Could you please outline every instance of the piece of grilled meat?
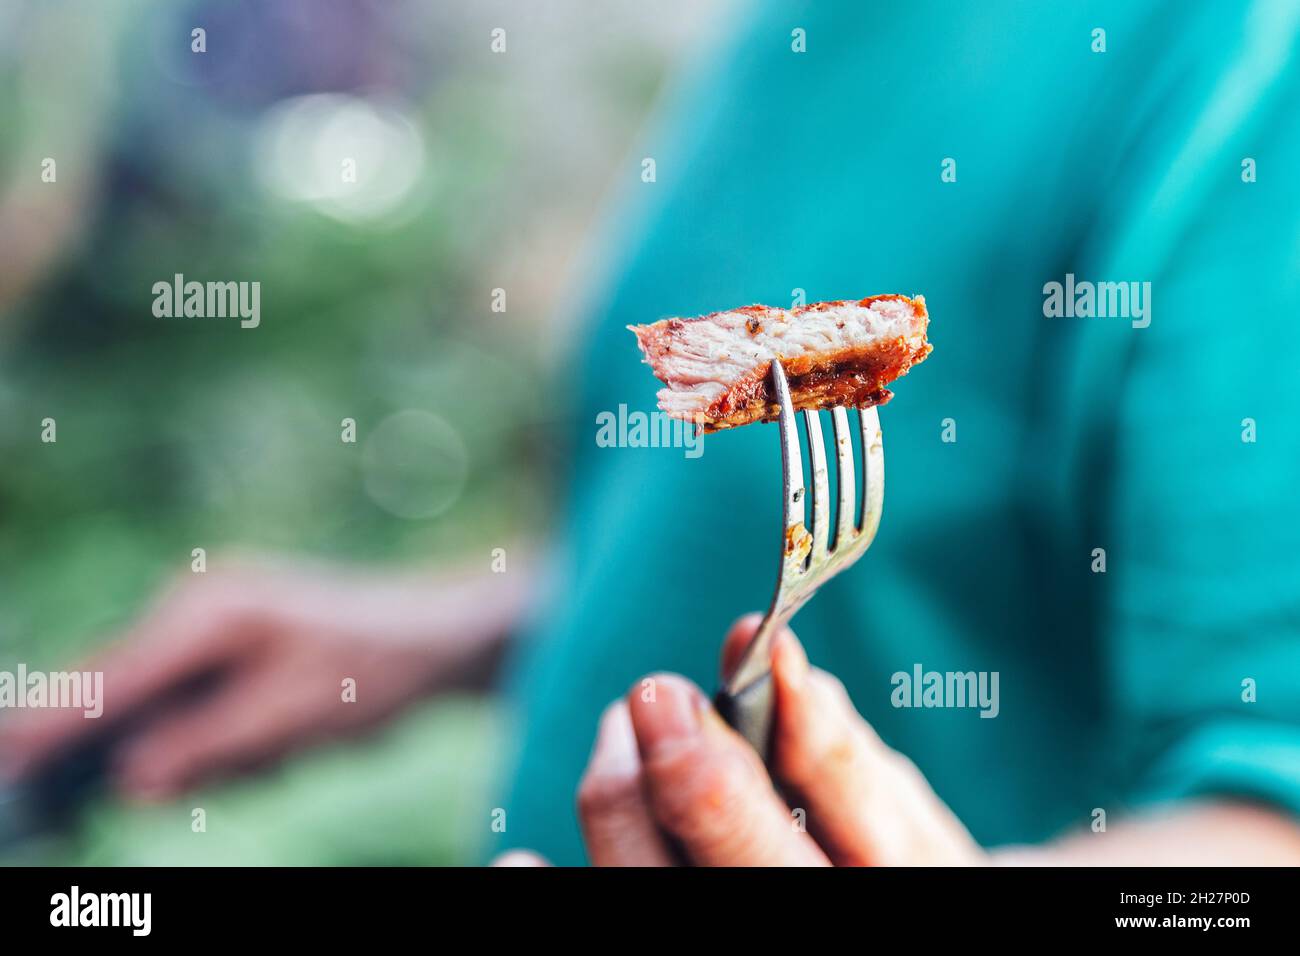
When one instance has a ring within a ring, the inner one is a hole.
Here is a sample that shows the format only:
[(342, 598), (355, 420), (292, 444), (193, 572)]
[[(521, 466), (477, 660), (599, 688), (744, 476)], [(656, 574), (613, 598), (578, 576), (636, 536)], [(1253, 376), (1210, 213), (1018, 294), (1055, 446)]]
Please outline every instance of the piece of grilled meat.
[(926, 339), (928, 316), (923, 296), (879, 295), (856, 301), (821, 302), (789, 310), (755, 305), (689, 319), (672, 318), (643, 326), (630, 326), (654, 373), (667, 386), (658, 392), (659, 406), (668, 416), (698, 423), (708, 432), (776, 418), (779, 411), (770, 390), (770, 362), (778, 360), (784, 365), (795, 409), (818, 409), (836, 406), (857, 407), (884, 404), (893, 396), (886, 386), (925, 358), (932, 350)]

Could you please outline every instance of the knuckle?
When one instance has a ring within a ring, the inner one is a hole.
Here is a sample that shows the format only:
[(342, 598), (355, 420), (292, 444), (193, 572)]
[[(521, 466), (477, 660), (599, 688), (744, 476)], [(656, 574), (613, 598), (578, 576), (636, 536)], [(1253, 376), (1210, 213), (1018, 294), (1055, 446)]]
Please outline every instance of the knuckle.
[(813, 722), (804, 734), (779, 749), (778, 756), (781, 776), (791, 785), (802, 788), (812, 787), (829, 774), (839, 773), (854, 763), (858, 755), (859, 745), (850, 727), (842, 721)]
[(832, 700), (838, 705), (856, 713), (846, 686), (840, 678), (835, 675), (820, 669), (814, 669), (810, 677), (819, 687), (823, 694)]
[(577, 793), (578, 815), (585, 820), (591, 820), (625, 812), (634, 808), (642, 801), (641, 776), (636, 772), (606, 773), (589, 773), (582, 778)]
[(746, 818), (742, 808), (749, 788), (753, 786), (753, 773), (742, 754), (731, 750), (706, 754), (702, 748), (692, 748), (646, 768), (654, 780), (654, 812), (660, 825), (690, 843), (716, 843), (727, 839)]
[(842, 682), (825, 672), (817, 672), (814, 676), (821, 699), (799, 723), (793, 733), (779, 739), (775, 755), (779, 774), (789, 785), (805, 789), (818, 786), (824, 780), (850, 772), (854, 765), (868, 756), (871, 749), (864, 723), (853, 708)]
[(885, 757), (887, 765), (898, 781), (913, 786), (925, 786), (928, 790), (928, 784), (924, 775), (914, 762), (904, 754), (898, 751), (888, 750)]

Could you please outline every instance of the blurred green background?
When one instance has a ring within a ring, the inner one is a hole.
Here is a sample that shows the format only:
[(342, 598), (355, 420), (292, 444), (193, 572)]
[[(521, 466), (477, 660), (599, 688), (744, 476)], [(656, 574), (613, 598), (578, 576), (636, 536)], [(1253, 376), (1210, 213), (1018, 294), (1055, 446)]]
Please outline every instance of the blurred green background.
[[(115, 631), (202, 546), (213, 563), (233, 548), (378, 564), (438, 564), (536, 538), (546, 529), (556, 401), (545, 398), (580, 266), (582, 240), (608, 191), (639, 168), (629, 150), (671, 67), (724, 5), (550, 2), (376, 2), (332, 0), (101, 3), (0, 0), (0, 667), (61, 668)], [(101, 800), (71, 834), (23, 849), (8, 862), (179, 863), (441, 863), (467, 861), (473, 849), (449, 821), (486, 786), (500, 723), (489, 698), (434, 700), (364, 741), (310, 752), (269, 774), (210, 789), (171, 807), (129, 808)], [(262, 326), (245, 330), (235, 320), (155, 319), (151, 286), (180, 272), (193, 279), (261, 281)], [(189, 832), (193, 806), (210, 811), (206, 839)], [(341, 183), (339, 156), (357, 159), (357, 183)], [(339, 441), (341, 419), (357, 420), (358, 444)], [(507, 53), (490, 52), (492, 28), (507, 29)], [(58, 443), (39, 441), (44, 418), (56, 419)], [(193, 28), (206, 30), (206, 53), (191, 51)], [(41, 182), (44, 158), (56, 160), (56, 183)], [(506, 289), (506, 312), (491, 311), (494, 288)]]

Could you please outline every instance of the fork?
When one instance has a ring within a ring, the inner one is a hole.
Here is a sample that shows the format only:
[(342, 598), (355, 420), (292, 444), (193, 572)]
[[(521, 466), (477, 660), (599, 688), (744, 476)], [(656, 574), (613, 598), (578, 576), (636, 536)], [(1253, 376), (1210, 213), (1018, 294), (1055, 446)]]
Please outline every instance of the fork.
[(805, 525), (805, 485), (800, 442), (787, 379), (779, 360), (771, 362), (772, 385), (778, 402), (783, 471), (784, 525), (777, 583), (770, 607), (736, 669), (716, 695), (714, 703), (720, 715), (752, 745), (766, 764), (768, 760), (774, 703), (770, 668), (772, 639), (823, 584), (858, 560), (868, 549), (878, 529), (883, 501), (884, 458), (881, 427), (876, 406), (857, 409), (863, 459), (861, 520), (855, 523), (858, 495), (849, 420), (845, 407), (832, 408), (837, 466), (838, 504), (835, 537), (830, 539), (828, 471), (819, 410), (803, 410), (812, 467), (811, 533)]

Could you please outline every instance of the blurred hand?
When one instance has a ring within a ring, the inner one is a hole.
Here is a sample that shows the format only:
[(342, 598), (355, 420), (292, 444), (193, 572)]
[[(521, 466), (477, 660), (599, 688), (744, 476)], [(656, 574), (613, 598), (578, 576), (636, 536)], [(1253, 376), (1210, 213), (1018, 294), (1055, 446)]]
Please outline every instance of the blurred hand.
[[(602, 718), (595, 747), (577, 797), (587, 853), (595, 865), (968, 865), (985, 863), (985, 855), (911, 762), (885, 745), (853, 707), (840, 681), (811, 667), (797, 639), (786, 630), (774, 644), (773, 659), (776, 705), (773, 735), (773, 779), (750, 747), (720, 719), (701, 690), (681, 676), (655, 675), (653, 699), (647, 699), (639, 682), (625, 700), (612, 703)], [(737, 664), (760, 619), (754, 615), (736, 623), (724, 646), (724, 674)]]
[[(147, 800), (169, 797), (215, 775), (260, 764), (310, 742), (346, 734), (378, 723), (420, 694), (469, 677), (510, 628), (523, 602), (523, 583), (513, 575), (360, 575), (313, 569), (249, 564), (187, 576), (129, 631), (120, 643), (77, 669), (104, 672), (104, 716), (87, 721), (80, 710), (28, 710), (0, 725), (0, 767), (10, 778), (27, 776), (105, 726), (132, 719), (131, 731), (114, 756), (114, 781), (126, 794)], [(176, 694), (177, 689), (207, 675), (213, 685), (202, 694)], [(345, 700), (344, 681), (355, 681), (354, 701)]]

